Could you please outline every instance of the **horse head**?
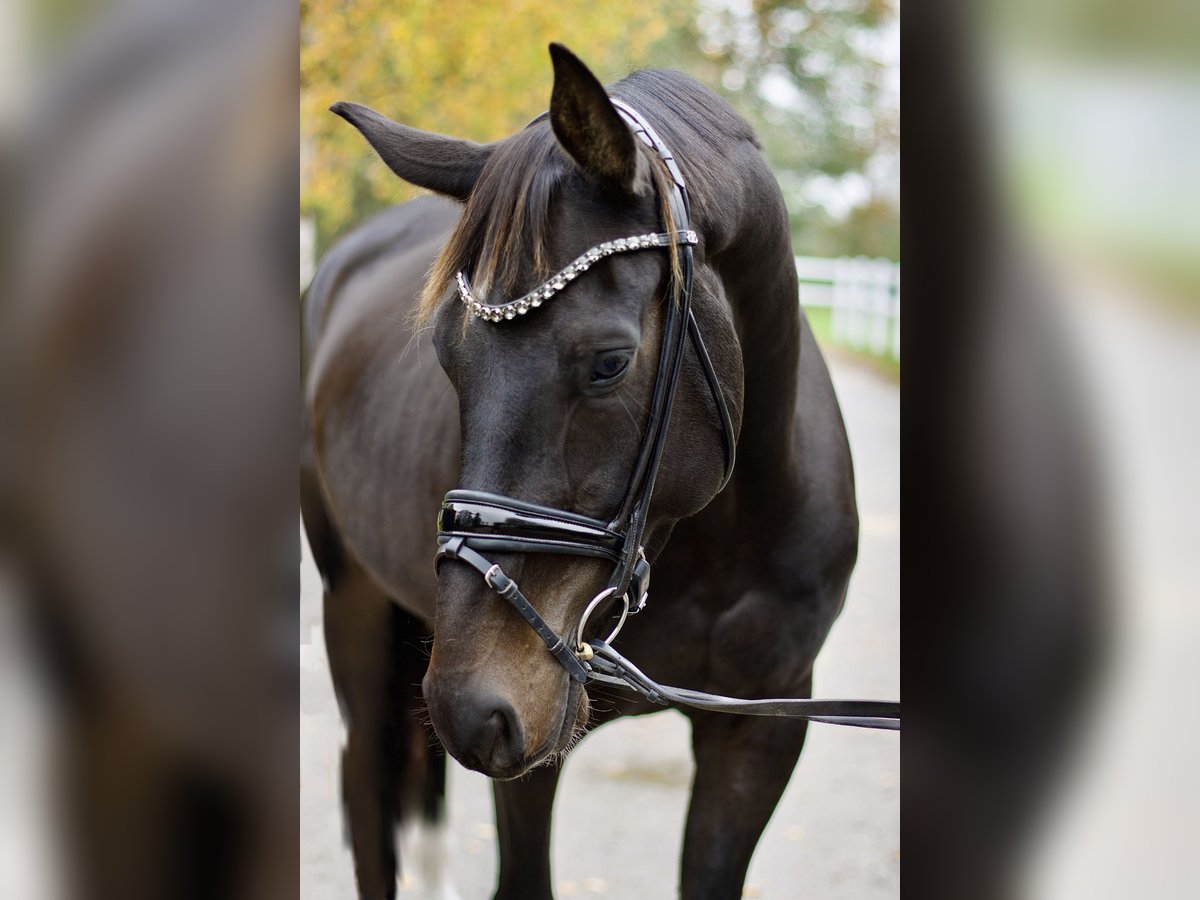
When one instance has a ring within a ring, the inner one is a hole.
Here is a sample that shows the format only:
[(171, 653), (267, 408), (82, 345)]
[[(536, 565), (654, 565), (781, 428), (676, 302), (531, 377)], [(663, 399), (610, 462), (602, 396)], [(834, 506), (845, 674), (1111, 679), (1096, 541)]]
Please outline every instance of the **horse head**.
[[(422, 324), (431, 325), (438, 359), (457, 392), (461, 411), (461, 487), (618, 524), (650, 430), (668, 308), (679, 299), (677, 242), (587, 257), (587, 250), (636, 236), (674, 234), (671, 173), (661, 157), (637, 136), (597, 78), (568, 49), (551, 44), (554, 78), (549, 113), (507, 139), (485, 146), (414, 130), (352, 103), (332, 108), (358, 128), (392, 170), (405, 180), (464, 203), (462, 216), (429, 276), (422, 298)], [(446, 749), (465, 765), (497, 778), (515, 777), (566, 748), (587, 720), (587, 693), (478, 571), (457, 561), (441, 560), (434, 644), (424, 688), (433, 724)], [(743, 378), (741, 353), (720, 281), (709, 261), (705, 222), (698, 218), (690, 300), (716, 370), (707, 376), (693, 344), (686, 345), (641, 541), (650, 560), (661, 550), (675, 522), (706, 507), (727, 476), (720, 406), (728, 405), (730, 443), (740, 427)], [(499, 551), (490, 557), (521, 589), (551, 630), (573, 636), (588, 605), (613, 577), (614, 561), (598, 556)], [(656, 127), (669, 109), (660, 98), (625, 94), (618, 84), (613, 93), (656, 114)], [(615, 597), (599, 609), (590, 633), (598, 633), (618, 604)], [(520, 298), (526, 302), (502, 315), (494, 308)], [(680, 155), (680, 168), (700, 163)]]

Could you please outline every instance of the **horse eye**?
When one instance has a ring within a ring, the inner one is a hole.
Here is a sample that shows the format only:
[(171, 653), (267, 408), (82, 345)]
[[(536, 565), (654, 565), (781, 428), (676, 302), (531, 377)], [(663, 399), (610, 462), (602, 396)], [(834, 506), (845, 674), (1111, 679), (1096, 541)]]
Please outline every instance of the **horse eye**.
[(601, 356), (596, 360), (591, 377), (591, 384), (600, 384), (610, 382), (621, 376), (627, 368), (629, 363), (629, 355), (625, 353), (610, 353)]

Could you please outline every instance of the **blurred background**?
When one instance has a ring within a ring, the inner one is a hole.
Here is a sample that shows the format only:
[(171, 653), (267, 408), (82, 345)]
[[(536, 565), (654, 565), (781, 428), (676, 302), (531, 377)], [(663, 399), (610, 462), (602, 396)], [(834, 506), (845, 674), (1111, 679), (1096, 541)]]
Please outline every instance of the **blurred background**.
[(318, 255), (349, 224), (382, 207), (416, 194), (375, 158), (362, 152), (361, 138), (326, 111), (337, 100), (355, 100), (415, 127), (486, 143), (510, 135), (546, 108), (552, 82), (546, 48), (551, 40), (576, 48), (603, 83), (615, 82), (636, 68), (649, 66), (684, 70), (730, 101), (755, 127), (788, 198), (798, 255), (869, 256), (899, 261), (899, 18), (892, 0), (861, 2), (723, 2), (719, 0), (622, 0), (601, 4), (570, 0), (550, 6), (530, 0), (490, 3), (414, 0), (401, 5), (385, 0), (301, 0), (301, 210), (315, 221)]

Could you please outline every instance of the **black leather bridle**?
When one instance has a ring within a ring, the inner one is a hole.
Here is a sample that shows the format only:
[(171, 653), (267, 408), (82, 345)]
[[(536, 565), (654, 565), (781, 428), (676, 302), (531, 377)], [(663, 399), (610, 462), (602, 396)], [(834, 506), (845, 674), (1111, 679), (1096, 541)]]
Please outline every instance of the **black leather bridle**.
[[(799, 699), (744, 700), (665, 686), (652, 680), (610, 646), (628, 616), (644, 608), (650, 587), (650, 568), (642, 542), (686, 345), (689, 338), (710, 387), (718, 415), (725, 456), (722, 489), (733, 473), (736, 439), (725, 399), (691, 307), (693, 248), (699, 238), (690, 228), (690, 207), (683, 175), (666, 145), (640, 114), (616, 98), (611, 101), (634, 132), (664, 163), (674, 184), (669, 199), (675, 231), (634, 236), (593, 247), (548, 282), (518, 300), (495, 306), (476, 300), (464, 273), (458, 275), (459, 294), (474, 316), (494, 322), (521, 316), (548, 300), (597, 260), (616, 253), (665, 247), (677, 255), (679, 277), (672, 275), (656, 378), (641, 446), (621, 506), (609, 522), (479, 491), (453, 490), (445, 496), (439, 516), (436, 563), (449, 559), (470, 565), (482, 575), (485, 583), (521, 614), (576, 683), (594, 681), (633, 689), (654, 702), (753, 715), (784, 716), (874, 728), (899, 729), (898, 703)], [(495, 552), (554, 553), (605, 559), (615, 567), (606, 587), (589, 603), (574, 634), (565, 639), (550, 627), (503, 569), (486, 555)], [(623, 604), (619, 622), (606, 639), (585, 641), (584, 631), (593, 612), (610, 601)]]

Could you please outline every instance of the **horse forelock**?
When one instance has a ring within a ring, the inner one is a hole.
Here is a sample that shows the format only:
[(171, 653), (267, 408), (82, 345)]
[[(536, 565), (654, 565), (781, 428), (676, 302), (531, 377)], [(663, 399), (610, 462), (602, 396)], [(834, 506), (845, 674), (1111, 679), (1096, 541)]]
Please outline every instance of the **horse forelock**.
[(551, 204), (568, 170), (569, 161), (559, 148), (548, 126), (535, 125), (498, 144), (465, 205), (464, 212), (447, 243), (433, 264), (421, 295), (418, 310), (419, 323), (427, 322), (446, 294), (458, 270), (467, 272), (480, 294), (511, 294), (516, 288), (524, 264), (531, 259), (535, 278), (548, 277), (547, 248)]
[[(525, 287), (551, 276), (548, 254), (550, 210), (573, 164), (558, 144), (547, 120), (526, 128), (497, 145), (465, 205), (463, 215), (430, 270), (417, 306), (417, 325), (426, 325), (450, 292), (456, 272), (465, 270), (480, 296), (515, 297)], [(705, 147), (746, 138), (757, 143), (750, 126), (718, 97), (686, 75), (664, 70), (641, 70), (612, 86), (612, 93), (651, 116), (678, 156), (687, 159), (703, 154)], [(673, 181), (656, 153), (638, 146), (650, 163), (649, 169), (659, 202), (662, 228), (673, 235), (676, 228), (670, 202)], [(703, 206), (714, 174), (701, 167), (691, 185), (693, 204)], [(677, 284), (680, 274), (672, 237), (672, 268)]]

